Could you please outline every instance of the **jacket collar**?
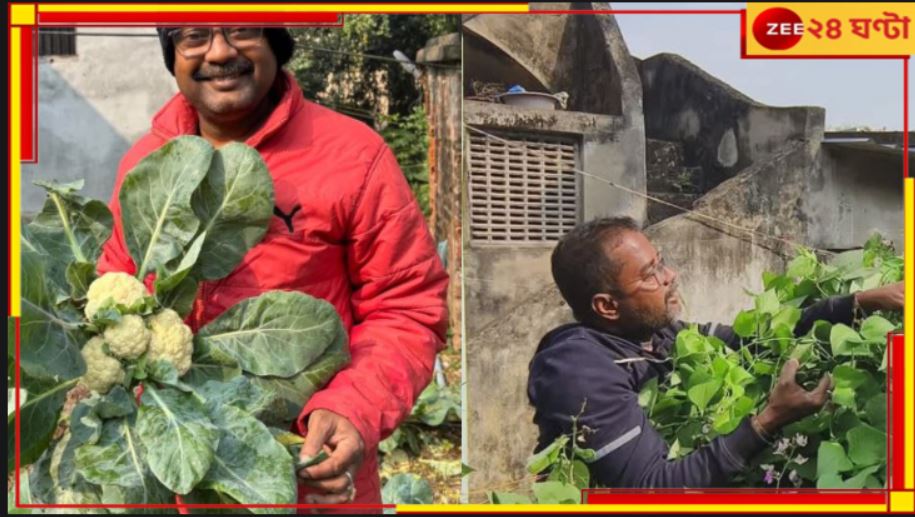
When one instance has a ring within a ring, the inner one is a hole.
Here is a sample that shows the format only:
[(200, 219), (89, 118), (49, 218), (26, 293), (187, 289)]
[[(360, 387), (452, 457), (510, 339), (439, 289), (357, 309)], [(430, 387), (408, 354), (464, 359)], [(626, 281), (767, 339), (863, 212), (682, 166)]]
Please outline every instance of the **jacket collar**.
[[(196, 111), (183, 94), (179, 92), (170, 99), (157, 113), (152, 120), (152, 132), (163, 139), (168, 140), (183, 135), (198, 135), (198, 116)], [(289, 71), (281, 70), (285, 84), (284, 92), (279, 102), (262, 126), (244, 142), (248, 145), (256, 148), (270, 137), (278, 132), (292, 117), (295, 113), (302, 109), (305, 103), (302, 92), (295, 78)]]

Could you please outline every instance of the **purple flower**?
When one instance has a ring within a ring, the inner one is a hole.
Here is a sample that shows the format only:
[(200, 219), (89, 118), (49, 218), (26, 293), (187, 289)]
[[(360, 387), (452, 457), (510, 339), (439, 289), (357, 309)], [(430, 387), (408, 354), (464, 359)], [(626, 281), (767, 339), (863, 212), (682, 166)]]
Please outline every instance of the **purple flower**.
[(764, 464), (760, 466), (765, 472), (764, 477), (764, 481), (767, 485), (771, 485), (775, 479), (775, 470), (774, 465), (768, 464)]

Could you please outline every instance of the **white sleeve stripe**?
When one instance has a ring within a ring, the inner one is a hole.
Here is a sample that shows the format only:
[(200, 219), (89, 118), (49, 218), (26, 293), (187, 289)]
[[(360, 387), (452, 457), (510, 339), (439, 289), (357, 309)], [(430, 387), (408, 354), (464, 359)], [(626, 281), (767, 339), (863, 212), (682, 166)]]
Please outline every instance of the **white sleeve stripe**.
[(715, 336), (715, 330), (716, 332), (718, 325), (719, 327), (718, 323), (713, 323), (709, 330), (708, 335), (709, 336)]
[(614, 451), (625, 445), (640, 435), (641, 431), (641, 427), (638, 425), (599, 449), (596, 453), (596, 455), (592, 462), (597, 461)]

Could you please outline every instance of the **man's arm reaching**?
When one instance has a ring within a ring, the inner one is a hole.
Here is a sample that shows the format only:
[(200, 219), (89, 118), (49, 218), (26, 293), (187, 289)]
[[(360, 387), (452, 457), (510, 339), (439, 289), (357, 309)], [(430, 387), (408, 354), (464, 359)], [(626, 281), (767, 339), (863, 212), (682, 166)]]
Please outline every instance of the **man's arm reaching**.
[[(840, 323), (851, 325), (855, 317), (856, 308), (866, 313), (878, 310), (902, 310), (904, 302), (904, 283), (900, 282), (881, 287), (857, 292), (853, 294), (825, 298), (803, 309), (801, 317), (795, 327), (794, 332), (795, 336), (799, 337), (808, 333), (816, 322), (822, 320), (834, 324)], [(711, 335), (723, 340), (729, 347), (737, 349), (742, 343), (731, 326), (710, 323), (699, 326), (699, 331), (706, 335)]]
[[(604, 486), (652, 488), (713, 487), (727, 486), (735, 475), (745, 469), (747, 462), (770, 443), (753, 426), (752, 417), (748, 417), (730, 434), (713, 439), (709, 444), (678, 460), (667, 461), (668, 445), (652, 426), (638, 402), (638, 394), (628, 375), (600, 345), (583, 341), (570, 341), (534, 358), (531, 370), (531, 395), (537, 410), (535, 419), (542, 429), (551, 428), (566, 434), (571, 433), (571, 417), (579, 414), (584, 401), (585, 408), (578, 420), (580, 426), (586, 426), (592, 431), (584, 436), (586, 447), (594, 449), (598, 454), (589, 467), (595, 482)], [(767, 407), (763, 430), (773, 434), (780, 426), (817, 411), (827, 401), (828, 378), (813, 392), (805, 391), (793, 381), (797, 363), (791, 360), (786, 366)]]

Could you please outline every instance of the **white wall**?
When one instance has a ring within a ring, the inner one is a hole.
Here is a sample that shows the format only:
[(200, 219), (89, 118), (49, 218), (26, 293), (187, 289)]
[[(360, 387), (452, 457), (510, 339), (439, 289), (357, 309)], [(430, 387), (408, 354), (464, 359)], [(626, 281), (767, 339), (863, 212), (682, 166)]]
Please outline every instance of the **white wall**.
[[(153, 28), (78, 28), (75, 56), (52, 56), (38, 58), (38, 164), (22, 165), (22, 214), (28, 217), (41, 209), (45, 192), (31, 183), (36, 179), (70, 181), (82, 178), (87, 182), (83, 194), (107, 201), (111, 194), (118, 163), (131, 144), (148, 130), (153, 115), (177, 90), (173, 77), (165, 68), (159, 41)], [(79, 33), (105, 34), (104, 36), (84, 35)]]

